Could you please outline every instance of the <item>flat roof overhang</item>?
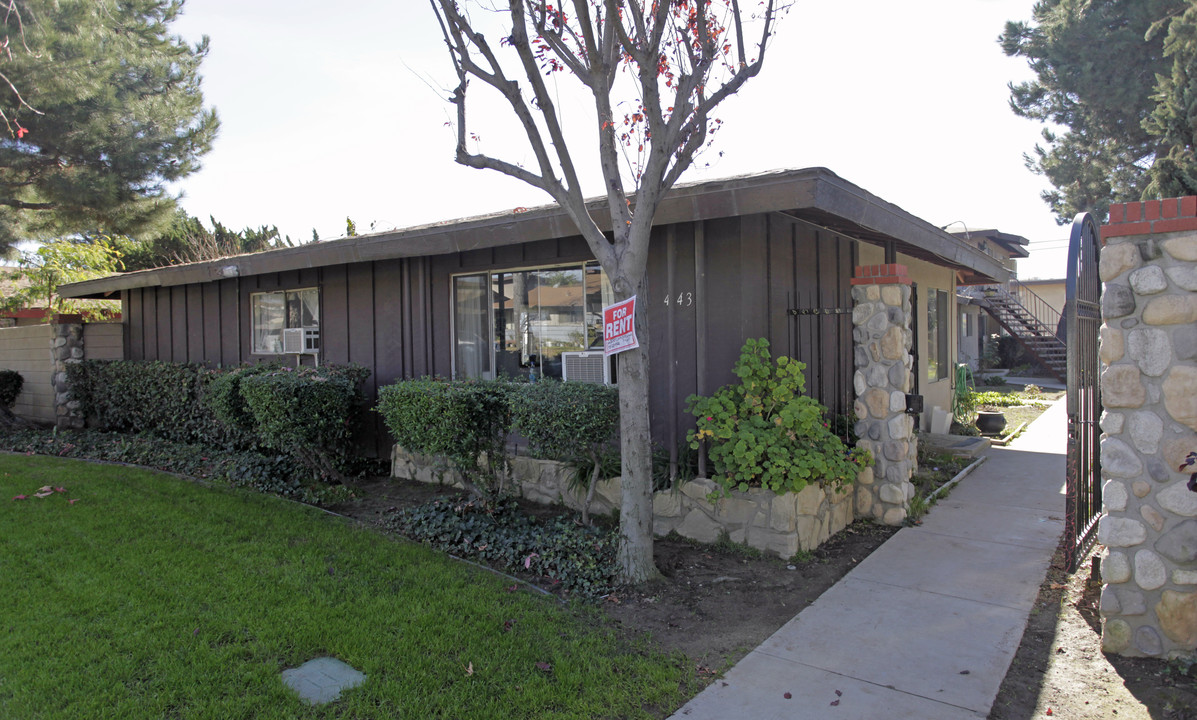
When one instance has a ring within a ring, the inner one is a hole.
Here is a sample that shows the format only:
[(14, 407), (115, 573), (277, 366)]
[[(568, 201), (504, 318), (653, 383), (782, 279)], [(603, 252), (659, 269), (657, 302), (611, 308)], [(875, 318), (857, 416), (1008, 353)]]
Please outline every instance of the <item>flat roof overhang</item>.
[[(653, 223), (658, 226), (762, 213), (776, 212), (812, 223), (870, 244), (894, 247), (897, 252), (958, 270), (971, 282), (1005, 282), (1009, 272), (993, 257), (823, 168), (779, 171), (676, 186), (661, 203)], [(560, 207), (554, 205), (477, 217), (188, 264), (121, 274), (60, 286), (59, 295), (69, 298), (110, 298), (125, 289), (185, 285), (229, 278), (390, 259), (439, 255), (579, 235), (576, 225)], [(610, 229), (604, 201), (590, 202), (591, 212), (604, 230)]]

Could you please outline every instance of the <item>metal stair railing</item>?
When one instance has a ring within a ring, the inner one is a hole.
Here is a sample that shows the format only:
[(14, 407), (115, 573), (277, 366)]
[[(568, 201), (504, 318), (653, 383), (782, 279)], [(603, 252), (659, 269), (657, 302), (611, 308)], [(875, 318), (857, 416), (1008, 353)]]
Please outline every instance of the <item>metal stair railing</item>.
[[(1064, 381), (1066, 365), (1066, 345), (1058, 336), (1060, 313), (1026, 286), (1013, 279), (1006, 284), (981, 287), (981, 306), (1037, 360), (1047, 368), (1059, 381)], [(1028, 307), (1027, 303), (1039, 311), (1039, 316)], [(1040, 317), (1048, 319), (1046, 324)]]

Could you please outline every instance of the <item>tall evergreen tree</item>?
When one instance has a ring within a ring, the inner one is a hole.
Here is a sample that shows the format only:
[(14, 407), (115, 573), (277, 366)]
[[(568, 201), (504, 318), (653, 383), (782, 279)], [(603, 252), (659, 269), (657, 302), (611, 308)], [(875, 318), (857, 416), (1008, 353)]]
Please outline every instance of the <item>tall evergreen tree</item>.
[(0, 70), (9, 82), (0, 86), (0, 249), (19, 239), (46, 239), (80, 232), (128, 233), (169, 224), (176, 205), (164, 186), (199, 169), (198, 158), (208, 151), (220, 124), (213, 110), (203, 108), (199, 67), (208, 50), (207, 38), (193, 46), (168, 31), (183, 8), (183, 0), (8, 0), (0, 5), (4, 17), (7, 48)]
[(1190, 4), (1182, 14), (1157, 22), (1150, 33), (1164, 35), (1164, 55), (1171, 60), (1170, 73), (1159, 75), (1156, 91), (1152, 99), (1157, 104), (1144, 123), (1144, 129), (1160, 139), (1165, 149), (1158, 154), (1148, 174), (1149, 182), (1143, 194), (1148, 197), (1174, 197), (1197, 194), (1197, 52), (1197, 4)]
[(1168, 155), (1166, 140), (1153, 133), (1144, 122), (1156, 107), (1157, 76), (1169, 73), (1169, 63), (1164, 54), (1164, 32), (1151, 32), (1153, 26), (1174, 17), (1190, 6), (1189, 0), (1040, 0), (1034, 7), (1033, 22), (1009, 22), (999, 41), (1007, 55), (1025, 57), (1037, 77), (1032, 81), (1011, 85), (1011, 107), (1017, 115), (1068, 128), (1062, 135), (1045, 128), (1044, 143), (1027, 156), (1028, 167), (1047, 178), (1056, 189), (1042, 194), (1062, 223), (1069, 222), (1076, 212), (1091, 211), (1103, 217), (1110, 203), (1140, 199), (1148, 185), (1148, 170), (1158, 156)]

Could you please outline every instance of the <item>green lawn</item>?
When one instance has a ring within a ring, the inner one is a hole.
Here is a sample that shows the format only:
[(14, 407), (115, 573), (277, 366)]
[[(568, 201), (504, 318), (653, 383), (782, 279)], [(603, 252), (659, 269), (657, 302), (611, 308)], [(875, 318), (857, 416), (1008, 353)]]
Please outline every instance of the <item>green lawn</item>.
[[(662, 717), (698, 690), (686, 662), (623, 645), (607, 630), (595, 608), (561, 606), (552, 599), (507, 590), (512, 583), (310, 508), (253, 493), (204, 487), (150, 471), (42, 457), (0, 455), (0, 718), (363, 718)], [(278, 673), (321, 655), (335, 656), (367, 674), (367, 682), (326, 707), (311, 708), (283, 687)], [(36, 499), (33, 494), (44, 485), (65, 487), (67, 492)]]

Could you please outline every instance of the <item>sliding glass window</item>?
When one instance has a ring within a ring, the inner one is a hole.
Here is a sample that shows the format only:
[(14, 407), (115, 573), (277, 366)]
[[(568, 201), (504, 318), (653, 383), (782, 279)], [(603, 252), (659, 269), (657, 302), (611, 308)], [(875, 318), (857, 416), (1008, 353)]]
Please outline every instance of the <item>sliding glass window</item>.
[(562, 377), (561, 352), (603, 350), (601, 308), (613, 300), (612, 288), (596, 262), (544, 268), (507, 270), (455, 277), (453, 286), (455, 354), (454, 374), (458, 377), (492, 378), (497, 377)]

